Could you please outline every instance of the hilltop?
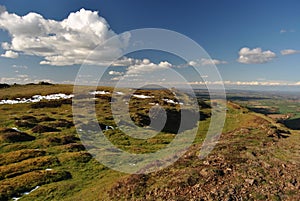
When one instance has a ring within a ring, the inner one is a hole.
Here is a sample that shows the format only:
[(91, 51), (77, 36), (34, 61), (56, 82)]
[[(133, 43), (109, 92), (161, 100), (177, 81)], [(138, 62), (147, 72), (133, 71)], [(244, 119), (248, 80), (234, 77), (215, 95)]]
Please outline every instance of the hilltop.
[[(222, 135), (217, 145), (207, 158), (200, 160), (198, 155), (210, 121), (210, 102), (202, 98), (198, 100), (201, 112), (199, 122), (193, 122), (200, 125), (196, 138), (187, 153), (172, 165), (160, 171), (148, 174), (130, 175), (109, 169), (94, 159), (82, 144), (74, 126), (71, 101), (67, 98), (54, 100), (43, 99), (38, 102), (15, 104), (0, 104), (0, 200), (10, 200), (14, 197), (22, 197), (20, 200), (197, 200), (298, 200), (300, 187), (300, 135), (299, 131), (290, 129), (267, 115), (257, 113), (242, 105), (229, 101), (226, 120)], [(148, 112), (153, 103), (161, 105), (167, 110), (171, 120), (158, 135), (146, 140), (138, 140), (127, 136), (117, 129), (112, 117), (110, 107), (112, 88), (106, 87), (99, 87), (95, 93), (97, 117), (100, 127), (110, 126), (114, 128), (105, 131), (106, 137), (118, 147), (131, 153), (150, 153), (165, 147), (175, 138), (176, 132), (172, 126), (176, 123), (180, 104), (168, 90), (137, 90), (129, 103), (131, 117), (135, 124), (141, 127), (149, 126)], [(7, 87), (0, 89), (0, 100), (12, 100), (25, 98), (30, 99), (35, 95), (63, 94), (70, 95), (73, 91), (73, 85), (40, 85), (22, 85)], [(154, 103), (154, 96), (159, 97), (159, 101)], [(84, 121), (81, 126), (88, 126)], [(26, 196), (23, 192), (30, 192)]]

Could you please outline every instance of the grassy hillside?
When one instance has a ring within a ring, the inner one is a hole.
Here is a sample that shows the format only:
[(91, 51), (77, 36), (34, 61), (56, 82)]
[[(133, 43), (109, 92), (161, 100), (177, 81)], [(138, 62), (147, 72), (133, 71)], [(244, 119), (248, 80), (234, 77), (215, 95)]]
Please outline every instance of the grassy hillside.
[[(71, 102), (61, 100), (27, 104), (5, 105), (0, 105), (0, 200), (9, 200), (13, 197), (23, 196), (20, 200), (156, 200), (286, 200), (299, 200), (300, 180), (300, 132), (288, 129), (268, 116), (256, 113), (229, 101), (226, 121), (221, 138), (218, 144), (211, 154), (202, 161), (197, 157), (210, 122), (210, 114), (209, 103), (199, 99), (203, 118), (199, 122), (200, 126), (194, 143), (186, 154), (171, 166), (158, 172), (145, 175), (130, 175), (111, 170), (98, 162), (89, 154), (81, 143), (73, 124), (72, 107)], [(164, 147), (174, 139), (175, 135), (172, 130), (167, 129), (151, 139), (139, 140), (127, 136), (117, 129), (105, 131), (106, 137), (118, 147), (132, 153), (147, 153), (156, 151)], [(20, 97), (30, 97), (37, 94), (45, 95), (56, 93), (72, 94), (72, 85), (27, 85), (0, 89), (0, 99), (12, 99)], [(151, 99), (143, 99), (133, 98), (129, 102), (131, 117), (138, 126), (146, 126)], [(110, 108), (110, 95), (97, 95), (96, 106), (97, 118), (101, 124), (114, 126)], [(161, 91), (142, 90), (137, 93), (171, 99), (172, 95), (167, 90)], [(176, 115), (178, 105), (162, 102), (158, 102), (165, 108), (173, 111), (172, 115)], [(22, 194), (37, 188), (27, 195)], [(109, 87), (100, 90), (111, 91)]]

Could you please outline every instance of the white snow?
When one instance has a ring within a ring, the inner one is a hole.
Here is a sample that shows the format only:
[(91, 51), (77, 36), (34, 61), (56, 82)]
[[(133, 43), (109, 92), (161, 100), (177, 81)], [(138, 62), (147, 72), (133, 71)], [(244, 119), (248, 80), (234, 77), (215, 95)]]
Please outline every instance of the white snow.
[(18, 128), (14, 127), (12, 129), (18, 132), (21, 132)]
[(122, 92), (114, 92), (118, 95), (124, 95), (124, 93)]
[(24, 195), (27, 195), (31, 193), (41, 187), (39, 186), (37, 186), (29, 192), (25, 192)]
[(160, 104), (158, 103), (149, 103), (149, 105), (154, 105), (158, 106)]
[(44, 96), (40, 95), (35, 95), (30, 98), (26, 99), (27, 98), (17, 98), (14, 100), (0, 100), (0, 105), (7, 104), (15, 104), (30, 103), (34, 103), (39, 102), (43, 100), (54, 100), (65, 99), (69, 99), (74, 97), (74, 95), (70, 94), (71, 95), (62, 94), (64, 93), (60, 93), (58, 94), (52, 94)]
[(154, 98), (154, 96), (150, 96), (142, 95), (133, 94), (134, 97), (143, 99), (150, 98)]
[(168, 103), (174, 104), (178, 104), (183, 105), (183, 103), (179, 102), (169, 99), (161, 99), (164, 101)]
[[(23, 195), (27, 195), (31, 193), (39, 188), (40, 188), (40, 186), (36, 186), (35, 188), (28, 192), (24, 192)], [(22, 196), (20, 197), (13, 197), (12, 200), (15, 201), (16, 201), (22, 198)]]
[(114, 127), (110, 126), (107, 126), (106, 124), (105, 130), (110, 130), (108, 129), (114, 130)]
[(91, 91), (93, 92), (89, 92), (89, 94), (94, 95), (103, 95), (110, 94), (110, 92), (102, 91)]

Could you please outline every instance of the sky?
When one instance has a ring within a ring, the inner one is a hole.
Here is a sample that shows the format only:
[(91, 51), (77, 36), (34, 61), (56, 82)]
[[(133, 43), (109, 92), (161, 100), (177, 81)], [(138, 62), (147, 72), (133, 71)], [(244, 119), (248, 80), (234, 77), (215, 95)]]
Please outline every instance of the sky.
[[(183, 74), (192, 85), (204, 81), (197, 77), (191, 69), (192, 64), (209, 67), (216, 66), (227, 88), (267, 86), (274, 87), (279, 85), (297, 88), (300, 84), (300, 2), (296, 0), (283, 1), (242, 1), (192, 0), (188, 1), (160, 0), (113, 0), (107, 1), (83, 0), (43, 0), (0, 0), (0, 83), (20, 83), (37, 82), (42, 80), (63, 83), (73, 83), (83, 62), (93, 65), (98, 62), (88, 57), (90, 52), (100, 44), (110, 38), (127, 31), (144, 28), (159, 28), (171, 30), (184, 35), (195, 41), (206, 51), (210, 58), (206, 57), (193, 61), (185, 61), (167, 53), (147, 51), (126, 55), (108, 69), (106, 78), (107, 82), (120, 80), (124, 76), (131, 80), (142, 73), (155, 73), (173, 69)], [(101, 60), (101, 65), (107, 65), (112, 56), (122, 52), (122, 48), (127, 46), (129, 38), (119, 38), (106, 49), (101, 49), (95, 53)]]

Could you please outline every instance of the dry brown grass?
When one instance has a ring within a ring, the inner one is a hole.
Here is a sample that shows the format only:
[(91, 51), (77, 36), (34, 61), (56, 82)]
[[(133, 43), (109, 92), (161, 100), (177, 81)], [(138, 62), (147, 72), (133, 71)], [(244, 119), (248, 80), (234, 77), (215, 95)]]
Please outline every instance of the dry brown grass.
[(0, 165), (5, 165), (22, 161), (23, 160), (30, 159), (28, 158), (33, 158), (43, 156), (47, 153), (43, 150), (31, 149), (21, 149), (23, 150), (14, 151), (6, 153), (0, 154)]
[(13, 86), (9, 88), (0, 89), (0, 100), (2, 99), (6, 99), (25, 98), (30, 98), (34, 95), (47, 95), (51, 94), (60, 93), (71, 94), (73, 90), (73, 85), (16, 85), (18, 86)]

